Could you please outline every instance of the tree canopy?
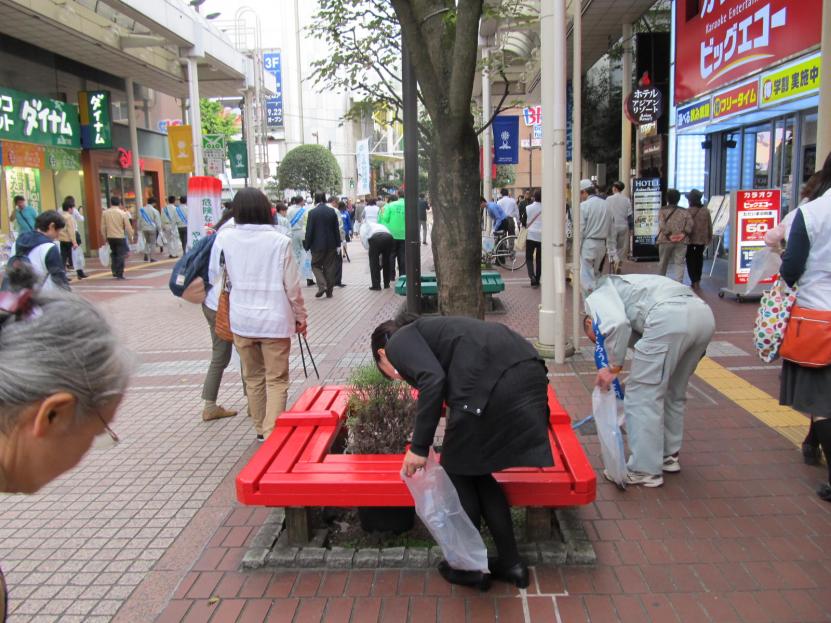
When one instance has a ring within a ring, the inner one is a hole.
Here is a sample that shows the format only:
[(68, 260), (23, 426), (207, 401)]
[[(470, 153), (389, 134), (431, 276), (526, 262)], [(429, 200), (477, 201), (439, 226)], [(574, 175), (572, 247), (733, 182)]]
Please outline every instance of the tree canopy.
[(308, 144), (296, 147), (288, 152), (277, 169), (278, 189), (283, 190), (290, 189), (309, 192), (320, 191), (330, 193), (340, 193), (342, 186), (342, 173), (339, 165), (333, 154), (325, 146)]
[(205, 99), (200, 99), (200, 107), (202, 134), (218, 134), (223, 135), (226, 141), (240, 132), (240, 122), (239, 115), (233, 113), (222, 105), (221, 102)]

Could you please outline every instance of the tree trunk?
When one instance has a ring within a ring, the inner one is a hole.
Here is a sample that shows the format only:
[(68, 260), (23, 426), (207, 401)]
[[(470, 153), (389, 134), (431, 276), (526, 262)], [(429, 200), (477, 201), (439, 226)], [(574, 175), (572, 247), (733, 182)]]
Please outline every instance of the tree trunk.
[(430, 179), (430, 190), (434, 213), (433, 254), (437, 273), (439, 310), (442, 315), (459, 315), (484, 318), (484, 300), (481, 284), (481, 240), (478, 142), (471, 118), (463, 123), (463, 127), (456, 140), (441, 132), (442, 120), (434, 120), (436, 129), (433, 138)]

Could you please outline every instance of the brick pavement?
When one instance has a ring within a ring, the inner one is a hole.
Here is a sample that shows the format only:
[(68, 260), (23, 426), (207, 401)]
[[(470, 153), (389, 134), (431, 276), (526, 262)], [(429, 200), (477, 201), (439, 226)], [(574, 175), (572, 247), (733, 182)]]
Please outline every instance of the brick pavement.
[[(831, 514), (813, 494), (823, 471), (802, 465), (796, 447), (697, 376), (690, 387), (682, 473), (668, 476), (662, 489), (620, 491), (600, 479), (597, 502), (579, 511), (600, 559), (596, 567), (539, 568), (526, 595), (499, 585), (485, 595), (446, 585), (435, 571), (237, 571), (238, 561), (267, 511), (239, 506), (234, 500), (233, 477), (255, 447), (250, 426), (242, 417), (205, 424), (198, 418), (203, 364), (209, 353), (207, 331), (198, 308), (169, 296), (159, 265), (139, 266), (121, 286), (105, 278), (80, 284), (84, 295), (99, 301), (123, 333), (125, 345), (136, 353), (138, 374), (114, 426), (124, 440), (115, 450), (95, 451), (76, 469), (35, 497), (6, 496), (0, 515), (0, 555), (11, 590), (12, 621), (455, 621), (738, 621), (807, 622), (831, 620), (831, 563), (825, 553), (831, 546)], [(368, 332), (375, 323), (390, 316), (402, 300), (389, 292), (369, 293), (365, 256), (354, 243), (344, 277), (349, 287), (336, 291), (334, 300), (309, 300), (312, 349), (325, 382), (343, 380), (354, 363), (367, 359)], [(763, 366), (753, 355), (747, 332), (756, 307), (716, 298), (716, 288), (705, 282), (704, 297), (717, 313), (717, 343), (710, 353), (714, 362), (774, 396), (778, 390), (777, 366)], [(591, 360), (580, 355), (564, 366), (551, 365), (552, 383), (575, 420), (590, 412)], [(508, 316), (492, 316), (533, 338), (540, 295), (519, 275), (506, 275)], [(229, 372), (219, 398), (238, 409), (244, 405), (238, 374)], [(599, 467), (599, 447), (593, 435), (580, 437), (593, 463)], [(305, 386), (299, 361), (292, 360), (292, 396)], [(631, 270), (648, 271), (654, 265), (629, 265)]]

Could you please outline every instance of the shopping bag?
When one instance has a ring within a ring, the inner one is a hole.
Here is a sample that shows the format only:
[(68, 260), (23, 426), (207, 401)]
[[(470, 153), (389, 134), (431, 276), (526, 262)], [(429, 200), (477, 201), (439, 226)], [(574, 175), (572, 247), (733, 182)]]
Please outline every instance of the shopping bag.
[(83, 270), (85, 266), (85, 260), (84, 253), (82, 247), (78, 246), (78, 247), (73, 248), (71, 256), (72, 258), (73, 267), (76, 271), (79, 270)]
[(623, 440), (617, 416), (617, 399), (613, 391), (604, 391), (595, 386), (592, 396), (593, 414), (601, 447), (601, 455), (606, 475), (621, 488), (625, 488), (627, 472)]
[(416, 512), (442, 550), (445, 559), (452, 568), (459, 570), (478, 571), (488, 573), (487, 549), (478, 530), (463, 509), (456, 490), (431, 449), (425, 468), (418, 471), (412, 476), (401, 475), (414, 500)]
[(761, 298), (753, 328), (754, 345), (758, 355), (763, 362), (770, 363), (778, 358), (781, 345), (785, 335), (797, 294), (797, 288), (789, 288), (781, 278), (775, 282), (770, 290), (764, 292)]
[(98, 249), (98, 254), (99, 260), (102, 266), (106, 268), (110, 266), (110, 248), (108, 244), (105, 244)]
[(527, 235), (528, 231), (527, 228), (523, 228), (518, 234), (514, 242), (514, 249), (517, 251), (524, 251), (526, 247), (527, 239)]
[(746, 290), (747, 293), (752, 292), (759, 283), (772, 277), (778, 273), (781, 266), (781, 258), (779, 254), (770, 248), (766, 247), (756, 251), (753, 255)]

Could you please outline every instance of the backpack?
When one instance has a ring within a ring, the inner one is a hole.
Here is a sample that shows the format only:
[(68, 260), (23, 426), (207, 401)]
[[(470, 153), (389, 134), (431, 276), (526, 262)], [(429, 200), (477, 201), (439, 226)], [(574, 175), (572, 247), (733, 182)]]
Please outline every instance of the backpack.
[(174, 296), (181, 297), (190, 284), (197, 278), (201, 278), (205, 285), (205, 289), (209, 289), (209, 280), (208, 271), (211, 252), (215, 238), (215, 234), (201, 238), (178, 260), (173, 269), (169, 282), (169, 287)]
[(13, 268), (18, 263), (22, 263), (31, 266), (35, 281), (33, 285), (34, 288), (42, 288), (51, 276), (47, 270), (44, 277), (39, 276), (35, 270), (29, 254), (45, 244), (52, 244), (50, 243), (43, 243), (32, 248), (26, 253), (16, 253), (10, 256), (5, 268), (2, 281), (0, 284), (0, 291), (7, 291), (11, 289), (8, 277), (9, 269)]

